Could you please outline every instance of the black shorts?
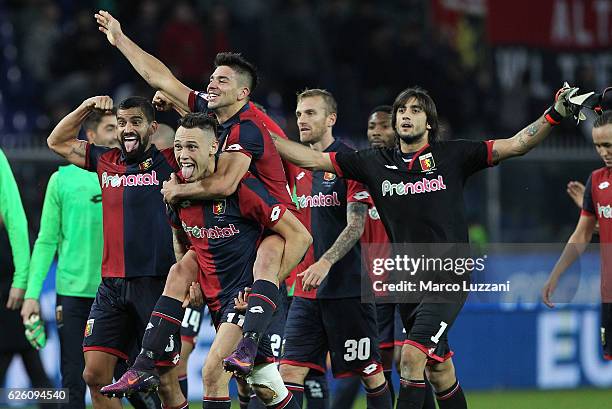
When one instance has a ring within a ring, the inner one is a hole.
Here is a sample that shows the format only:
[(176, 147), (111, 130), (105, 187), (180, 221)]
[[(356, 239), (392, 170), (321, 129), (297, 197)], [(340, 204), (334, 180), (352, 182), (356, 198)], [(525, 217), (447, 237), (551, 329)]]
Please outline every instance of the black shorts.
[[(101, 351), (109, 353), (127, 361), (134, 350), (140, 350), (142, 339), (151, 314), (164, 288), (166, 277), (137, 277), (135, 278), (103, 278), (99, 287), (84, 330), (83, 351)], [(181, 346), (180, 337), (173, 336), (160, 360), (156, 364), (160, 366), (173, 366), (178, 363)]]
[(181, 325), (180, 334), (182, 343), (183, 342), (189, 343), (195, 346), (197, 342), (197, 335), (198, 335), (202, 320), (203, 319), (205, 306), (197, 308), (187, 307), (185, 310), (184, 316)]
[(327, 351), (331, 356), (332, 374), (337, 378), (353, 376), (370, 376), (382, 371), (378, 342), (375, 305), (372, 303), (362, 304), (360, 298), (328, 299), (308, 299), (300, 297), (293, 297), (285, 328), (285, 341), (281, 363), (309, 368), (321, 373), (325, 372)]
[(612, 303), (601, 303), (601, 339), (604, 359), (608, 360), (612, 360)]
[(428, 357), (428, 365), (443, 362), (450, 358), (453, 354), (448, 342), (448, 334), (457, 316), (463, 307), (465, 299), (463, 303), (437, 303), (399, 304), (400, 313), (404, 327), (407, 333), (405, 344), (413, 345), (425, 353)]
[(406, 333), (400, 317), (398, 305), (393, 303), (376, 304), (377, 319), (379, 338), (379, 349), (390, 349), (396, 346), (402, 346), (406, 338)]
[[(235, 309), (233, 300), (225, 302), (219, 310), (214, 311), (210, 311), (212, 323), (217, 331), (221, 324), (226, 322), (234, 324), (242, 328), (245, 317), (244, 312)], [(255, 361), (255, 365), (275, 362), (275, 360), (271, 345), (271, 338), (269, 333), (265, 333), (262, 337), (259, 344)], [(281, 315), (277, 314), (278, 310), (273, 315), (272, 322), (278, 318), (282, 318)]]

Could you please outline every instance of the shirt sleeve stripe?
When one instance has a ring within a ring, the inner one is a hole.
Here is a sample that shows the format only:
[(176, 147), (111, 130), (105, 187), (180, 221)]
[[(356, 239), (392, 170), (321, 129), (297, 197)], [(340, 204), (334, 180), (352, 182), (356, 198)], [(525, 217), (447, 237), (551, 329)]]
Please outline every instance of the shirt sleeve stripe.
[(486, 144), (487, 150), (487, 164), (490, 168), (491, 167), (496, 165), (493, 163), (493, 156), (492, 152), (493, 150), (494, 140), (488, 140), (483, 142)]

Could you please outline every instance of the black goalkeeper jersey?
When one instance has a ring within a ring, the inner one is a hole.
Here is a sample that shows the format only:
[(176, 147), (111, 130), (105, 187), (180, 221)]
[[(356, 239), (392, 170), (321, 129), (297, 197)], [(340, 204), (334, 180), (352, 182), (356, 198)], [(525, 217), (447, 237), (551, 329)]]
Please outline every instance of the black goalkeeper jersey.
[(389, 149), (371, 149), (353, 152), (339, 152), (330, 154), (334, 166), (339, 176), (356, 180), (366, 184), (391, 241), (395, 243), (468, 243), (468, 231), (464, 208), (463, 197), (464, 185), (469, 176), (488, 166), (492, 166), (492, 141), (453, 140), (427, 145), (416, 153), (404, 154), (397, 148)]

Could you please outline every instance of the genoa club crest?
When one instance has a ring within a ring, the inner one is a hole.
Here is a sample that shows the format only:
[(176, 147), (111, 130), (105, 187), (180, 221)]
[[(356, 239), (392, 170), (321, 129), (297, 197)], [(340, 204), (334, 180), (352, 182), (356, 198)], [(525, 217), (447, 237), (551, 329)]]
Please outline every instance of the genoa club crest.
[(421, 168), (422, 171), (425, 172), (429, 171), (435, 168), (435, 164), (432, 153), (427, 153), (427, 154), (419, 156), (419, 160)]
[(221, 215), (225, 213), (226, 203), (225, 199), (221, 200), (214, 200), (213, 203), (213, 214), (216, 215)]
[(153, 162), (152, 158), (149, 158), (143, 162), (142, 161), (139, 165), (139, 169), (142, 171), (148, 170), (148, 169), (152, 167), (153, 163)]
[(325, 172), (323, 176), (323, 179), (326, 181), (334, 181), (332, 180), (336, 179), (336, 175), (333, 173), (329, 172)]

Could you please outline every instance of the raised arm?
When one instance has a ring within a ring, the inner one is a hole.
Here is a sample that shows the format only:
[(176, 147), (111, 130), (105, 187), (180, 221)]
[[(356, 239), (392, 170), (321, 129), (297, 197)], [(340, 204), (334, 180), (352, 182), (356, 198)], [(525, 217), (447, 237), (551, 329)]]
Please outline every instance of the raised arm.
[(581, 215), (575, 230), (569, 239), (560, 257), (549, 276), (542, 290), (542, 298), (544, 303), (549, 307), (554, 307), (551, 298), (557, 286), (559, 279), (569, 266), (573, 264), (584, 251), (591, 240), (596, 224), (596, 217), (593, 215), (585, 215)]
[(329, 249), (322, 255), (320, 259), (298, 275), (302, 277), (303, 288), (306, 292), (313, 288), (317, 288), (325, 278), (333, 265), (345, 256), (349, 251), (360, 239), (364, 231), (366, 221), (368, 205), (364, 203), (356, 202), (351, 202), (347, 204), (347, 225)]
[(105, 34), (110, 44), (116, 47), (123, 54), (138, 73), (151, 87), (162, 91), (171, 98), (176, 106), (184, 111), (189, 111), (188, 99), (192, 89), (180, 82), (172, 73), (169, 68), (158, 59), (142, 49), (122, 32), (120, 24), (111, 14), (106, 11), (101, 10), (94, 15), (96, 20), (99, 25), (99, 30)]
[(493, 162), (496, 164), (504, 160), (512, 157), (524, 155), (546, 138), (554, 126), (561, 122), (563, 119), (572, 115), (572, 111), (568, 99), (578, 91), (578, 88), (574, 88), (564, 87), (557, 93), (554, 104), (541, 116), (535, 121), (520, 131), (511, 138), (495, 140), (492, 148)]
[(90, 112), (96, 109), (104, 111), (112, 110), (113, 106), (113, 102), (111, 98), (107, 96), (96, 96), (86, 100), (78, 107), (61, 120), (53, 130), (47, 139), (47, 143), (49, 148), (66, 159), (70, 162), (80, 167), (84, 168), (86, 163), (85, 159), (87, 142), (77, 139), (80, 127)]
[(305, 169), (312, 170), (319, 170), (336, 173), (335, 169), (330, 158), (329, 153), (319, 152), (305, 146), (282, 137), (276, 133), (270, 132), (271, 136), (280, 155), (285, 160)]

